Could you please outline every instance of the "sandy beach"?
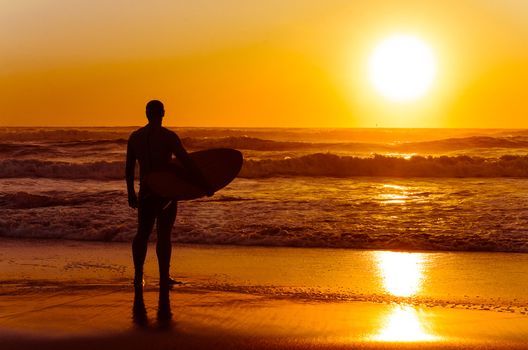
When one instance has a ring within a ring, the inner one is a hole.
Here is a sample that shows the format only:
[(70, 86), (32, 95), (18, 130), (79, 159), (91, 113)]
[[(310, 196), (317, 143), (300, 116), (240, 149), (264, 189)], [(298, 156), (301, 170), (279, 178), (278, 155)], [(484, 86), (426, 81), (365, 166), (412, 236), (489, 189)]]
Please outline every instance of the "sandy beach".
[(454, 253), (420, 252), (413, 253), (380, 251), (212, 246), (174, 246), (172, 276), (186, 283), (169, 291), (159, 291), (154, 247), (150, 247), (146, 268), (146, 284), (143, 293), (134, 293), (129, 244), (3, 239), (0, 250), (1, 283), (0, 292), (0, 335), (4, 349), (106, 348), (149, 349), (185, 348), (368, 348), (523, 348), (528, 340), (528, 299), (524, 291), (528, 285), (528, 255), (508, 253)]

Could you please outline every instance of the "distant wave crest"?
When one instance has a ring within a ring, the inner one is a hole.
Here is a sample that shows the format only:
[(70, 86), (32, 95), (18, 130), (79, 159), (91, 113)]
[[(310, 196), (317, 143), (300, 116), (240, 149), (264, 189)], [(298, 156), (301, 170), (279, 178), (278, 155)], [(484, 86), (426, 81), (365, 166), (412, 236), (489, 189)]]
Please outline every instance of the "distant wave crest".
[[(182, 137), (183, 144), (189, 151), (213, 148), (234, 148), (244, 151), (267, 152), (291, 152), (314, 153), (319, 152), (342, 153), (361, 155), (376, 153), (389, 154), (393, 153), (422, 154), (441, 154), (447, 152), (471, 152), (471, 154), (479, 154), (481, 150), (494, 150), (500, 154), (511, 153), (528, 149), (528, 137), (524, 136), (493, 137), (487, 136), (479, 136), (460, 138), (450, 138), (431, 141), (382, 143), (348, 142), (318, 142), (274, 140), (242, 135), (232, 136), (222, 137), (194, 137), (186, 136)], [(42, 131), (22, 134), (0, 134), (7, 138), (0, 138), (0, 157), (18, 159), (27, 159), (36, 158), (43, 159), (67, 157), (72, 158), (82, 158), (90, 154), (98, 154), (101, 160), (118, 155), (124, 155), (128, 136), (123, 132), (113, 134), (100, 132), (91, 134), (84, 131), (71, 130), (62, 132)], [(34, 138), (41, 133), (47, 137), (40, 140)], [(24, 138), (30, 136), (30, 141)], [(89, 138), (95, 136), (99, 138)]]
[(334, 151), (338, 150), (351, 152), (356, 151), (376, 151), (399, 152), (437, 152), (476, 149), (488, 148), (495, 149), (499, 148), (510, 149), (517, 149), (528, 148), (528, 138), (524, 136), (496, 137), (486, 136), (478, 136), (459, 138), (450, 138), (430, 141), (391, 143), (340, 142), (315, 142), (293, 141), (282, 141), (270, 140), (244, 136), (232, 136), (228, 137), (206, 138), (185, 138), (182, 140), (187, 147), (199, 149), (208, 148), (223, 147), (234, 148), (244, 150), (269, 151), (295, 151), (306, 150), (319, 151), (323, 150)]

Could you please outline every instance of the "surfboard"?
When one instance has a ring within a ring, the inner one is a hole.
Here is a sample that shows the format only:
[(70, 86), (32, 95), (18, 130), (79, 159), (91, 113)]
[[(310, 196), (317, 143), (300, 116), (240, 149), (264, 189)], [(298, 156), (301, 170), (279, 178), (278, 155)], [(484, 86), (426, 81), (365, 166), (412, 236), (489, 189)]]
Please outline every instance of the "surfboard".
[[(201, 171), (205, 179), (211, 186), (215, 192), (227, 186), (238, 174), (242, 166), (243, 160), (242, 153), (238, 150), (226, 148), (217, 148), (189, 153), (190, 157)], [(163, 197), (178, 200), (190, 200), (202, 197), (206, 195), (205, 191), (203, 190), (177, 160), (173, 160), (167, 169), (160, 171), (151, 172), (145, 179), (148, 187), (156, 194)]]

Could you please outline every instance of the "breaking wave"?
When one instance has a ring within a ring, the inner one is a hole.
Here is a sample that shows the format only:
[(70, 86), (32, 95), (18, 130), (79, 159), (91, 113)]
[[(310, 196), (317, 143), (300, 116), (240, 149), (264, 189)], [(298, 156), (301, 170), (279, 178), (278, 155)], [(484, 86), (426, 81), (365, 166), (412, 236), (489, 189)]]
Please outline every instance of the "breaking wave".
[[(245, 161), (239, 176), (245, 178), (264, 178), (280, 176), (309, 176), (346, 177), (369, 176), (400, 177), (528, 177), (528, 156), (506, 155), (499, 158), (487, 158), (464, 156), (446, 156), (432, 157), (414, 156), (408, 159), (396, 157), (377, 155), (366, 158), (350, 156), (340, 156), (329, 153), (317, 153), (304, 156), (275, 160), (270, 159), (260, 160), (249, 159)], [(19, 178), (23, 177), (38, 178), (85, 179), (105, 180), (122, 179), (124, 175), (124, 161), (101, 161), (82, 163), (77, 163), (54, 161), (44, 161), (32, 159), (22, 160), (8, 159), (0, 161), (0, 178)]]
[(509, 155), (491, 159), (487, 158), (464, 156), (448, 156), (432, 157), (414, 156), (409, 159), (378, 155), (367, 158), (318, 153), (300, 157), (280, 160), (250, 160), (246, 161), (241, 173), (241, 177), (255, 178), (279, 176), (318, 176), (341, 177), (368, 176), (401, 177), (528, 177), (528, 156), (521, 156)]
[(124, 162), (120, 161), (109, 162), (103, 161), (84, 163), (56, 162), (54, 161), (43, 161), (31, 159), (27, 160), (19, 160), (10, 159), (6, 160), (0, 160), (0, 178), (49, 178), (72, 179), (85, 179), (106, 180), (119, 179), (124, 178)]

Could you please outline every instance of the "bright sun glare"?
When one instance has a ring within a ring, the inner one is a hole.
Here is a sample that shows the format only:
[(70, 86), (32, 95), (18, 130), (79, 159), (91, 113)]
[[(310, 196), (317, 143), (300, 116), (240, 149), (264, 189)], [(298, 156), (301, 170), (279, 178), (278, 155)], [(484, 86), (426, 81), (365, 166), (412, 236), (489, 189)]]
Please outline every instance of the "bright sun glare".
[(395, 102), (409, 102), (423, 96), (430, 88), (436, 75), (436, 60), (433, 52), (427, 44), (414, 36), (406, 35), (396, 35), (388, 38), (379, 43), (372, 54), (369, 60), (368, 74), (371, 82), (379, 93), (386, 98)]

